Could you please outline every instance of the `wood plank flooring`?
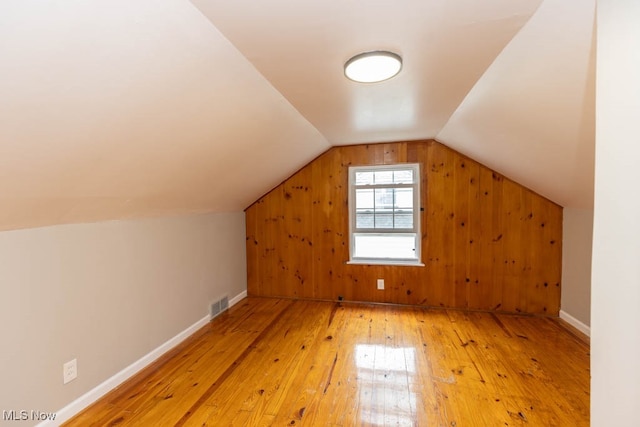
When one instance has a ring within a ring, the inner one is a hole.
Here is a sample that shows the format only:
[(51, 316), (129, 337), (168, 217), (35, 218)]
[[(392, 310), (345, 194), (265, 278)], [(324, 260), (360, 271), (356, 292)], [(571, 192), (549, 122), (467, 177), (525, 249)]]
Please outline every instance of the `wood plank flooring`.
[(305, 301), (269, 298), (247, 298), (215, 319), (170, 353), (69, 421), (65, 426), (292, 426), (483, 426), (589, 426), (589, 346), (584, 339), (563, 326), (557, 319), (413, 307)]

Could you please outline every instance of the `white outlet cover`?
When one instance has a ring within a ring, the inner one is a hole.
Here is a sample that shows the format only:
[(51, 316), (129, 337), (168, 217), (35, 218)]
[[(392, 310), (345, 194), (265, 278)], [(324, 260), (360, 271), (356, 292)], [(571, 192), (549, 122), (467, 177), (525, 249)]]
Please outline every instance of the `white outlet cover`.
[(384, 279), (377, 279), (377, 289), (380, 290), (384, 290)]
[(77, 359), (74, 359), (70, 361), (63, 364), (63, 383), (66, 384), (73, 380), (77, 378)]

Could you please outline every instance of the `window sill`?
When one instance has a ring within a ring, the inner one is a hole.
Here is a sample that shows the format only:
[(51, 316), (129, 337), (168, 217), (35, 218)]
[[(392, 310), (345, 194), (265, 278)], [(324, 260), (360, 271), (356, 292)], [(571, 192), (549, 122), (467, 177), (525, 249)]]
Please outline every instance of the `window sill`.
[(345, 262), (347, 264), (360, 265), (380, 265), (403, 266), (410, 266), (423, 267), (426, 265), (419, 261), (405, 260), (376, 259), (356, 259)]

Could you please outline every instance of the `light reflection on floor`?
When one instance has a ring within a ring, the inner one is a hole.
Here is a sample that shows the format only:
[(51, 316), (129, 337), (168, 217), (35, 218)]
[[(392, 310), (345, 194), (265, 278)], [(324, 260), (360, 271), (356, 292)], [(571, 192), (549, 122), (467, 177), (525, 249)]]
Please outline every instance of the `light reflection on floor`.
[(362, 423), (385, 426), (392, 425), (410, 426), (414, 425), (414, 416), (416, 412), (416, 395), (411, 391), (416, 373), (416, 359), (415, 348), (362, 344), (356, 346), (355, 361), (358, 372), (359, 384), (360, 412)]

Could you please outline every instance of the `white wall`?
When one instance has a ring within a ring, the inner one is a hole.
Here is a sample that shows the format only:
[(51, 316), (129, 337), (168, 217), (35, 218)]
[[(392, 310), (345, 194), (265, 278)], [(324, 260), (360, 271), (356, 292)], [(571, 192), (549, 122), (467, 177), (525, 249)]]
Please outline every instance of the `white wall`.
[[(231, 298), (246, 290), (246, 275), (244, 212), (183, 217), (58, 226), (0, 233), (0, 335), (2, 340), (0, 355), (0, 410), (26, 410), (57, 411), (207, 315), (210, 303), (226, 294)], [(62, 384), (62, 364), (77, 357), (79, 374), (77, 379), (66, 385)]]
[(596, 154), (592, 284), (592, 386), (591, 422), (593, 426), (637, 426), (640, 397), (640, 192), (638, 188), (640, 183), (640, 56), (640, 4), (637, 0), (600, 0), (598, 4), (598, 55), (596, 95)]
[(561, 317), (588, 334), (591, 320), (591, 276), (593, 221), (593, 210), (581, 209), (563, 208), (563, 251)]

